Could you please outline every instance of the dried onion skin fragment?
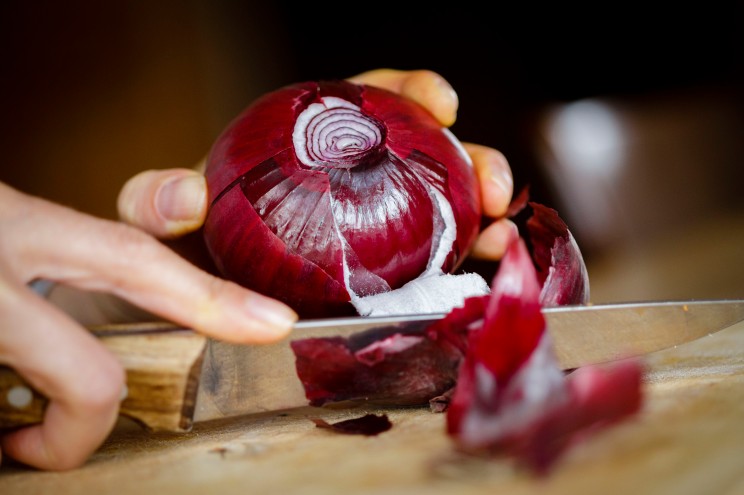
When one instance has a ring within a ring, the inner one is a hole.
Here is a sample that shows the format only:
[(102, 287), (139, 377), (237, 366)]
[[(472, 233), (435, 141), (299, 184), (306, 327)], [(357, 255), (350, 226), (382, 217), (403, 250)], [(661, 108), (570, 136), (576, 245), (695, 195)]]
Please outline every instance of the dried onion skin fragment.
[(385, 405), (425, 405), (431, 398), (441, 395), (454, 386), (462, 353), (446, 339), (433, 339), (427, 336), (427, 324), (411, 323), (406, 328), (392, 327), (378, 327), (346, 338), (334, 337), (306, 338), (292, 341), (290, 345), (296, 358), (296, 370), (310, 405), (317, 406), (347, 401), (362, 401)]
[(387, 431), (392, 428), (392, 424), (386, 414), (382, 414), (378, 415), (370, 413), (363, 416), (346, 420), (330, 423), (321, 418), (311, 418), (318, 428), (322, 428), (343, 434), (349, 434), (369, 436), (374, 436)]
[(590, 299), (590, 285), (585, 261), (576, 240), (566, 224), (554, 209), (535, 202), (528, 202), (533, 211), (526, 224), (532, 246), (532, 256), (538, 270), (538, 276), (541, 285), (540, 302), (543, 307), (552, 307), (566, 305), (587, 304)]
[(510, 246), (495, 277), (481, 328), (470, 329), (466, 353), (461, 365), (455, 390), (447, 408), (447, 431), (460, 451), (483, 455), (501, 454), (511, 456), (520, 465), (539, 475), (547, 475), (566, 449), (590, 433), (618, 422), (639, 411), (642, 401), (642, 367), (639, 360), (627, 360), (602, 366), (584, 366), (566, 376), (558, 364), (549, 332), (540, 309), (540, 282), (524, 242), (520, 238)]

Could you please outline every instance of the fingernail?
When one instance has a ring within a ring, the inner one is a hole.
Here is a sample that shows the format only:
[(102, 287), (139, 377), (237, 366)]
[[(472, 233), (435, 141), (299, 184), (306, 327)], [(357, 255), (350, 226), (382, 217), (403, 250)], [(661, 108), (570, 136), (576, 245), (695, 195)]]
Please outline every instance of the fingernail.
[(456, 92), (449, 82), (444, 78), (438, 75), (435, 79), (435, 83), (440, 90), (446, 93), (448, 97), (454, 99), (452, 100), (457, 101), (458, 97)]
[(167, 220), (177, 222), (200, 220), (205, 205), (206, 187), (204, 178), (197, 175), (189, 175), (170, 180), (161, 186), (157, 193), (156, 202), (156, 207), (160, 215)]
[(494, 170), (490, 177), (493, 183), (499, 187), (503, 191), (507, 194), (511, 194), (513, 187), (513, 178), (510, 172), (506, 171), (499, 167), (499, 170)]
[(443, 77), (439, 76), (435, 78), (435, 84), (439, 91), (445, 98), (439, 100), (442, 107), (439, 117), (440, 121), (447, 127), (451, 126), (456, 121), (457, 115), (457, 109), (459, 105), (459, 99), (457, 94), (453, 87)]
[(509, 220), (504, 220), (506, 221), (508, 226), (509, 226), (509, 237), (510, 241), (516, 239), (520, 237), (520, 233), (519, 232), (518, 227), (513, 221)]
[(291, 308), (280, 302), (270, 298), (253, 293), (247, 297), (245, 303), (245, 310), (249, 317), (261, 321), (274, 329), (279, 333), (285, 333), (289, 331), (298, 318), (298, 316)]

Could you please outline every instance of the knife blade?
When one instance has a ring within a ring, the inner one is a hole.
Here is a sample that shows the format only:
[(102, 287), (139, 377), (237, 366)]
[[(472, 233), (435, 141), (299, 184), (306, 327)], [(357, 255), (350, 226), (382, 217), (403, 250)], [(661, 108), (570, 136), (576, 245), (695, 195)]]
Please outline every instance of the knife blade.
[[(120, 360), (127, 372), (127, 394), (121, 404), (121, 414), (133, 418), (152, 430), (188, 431), (195, 422), (262, 412), (288, 409), (308, 405), (304, 389), (296, 373), (291, 341), (314, 337), (345, 337), (378, 328), (424, 328), (446, 315), (438, 313), (398, 316), (335, 318), (299, 321), (288, 338), (278, 343), (258, 346), (237, 345), (209, 339), (188, 329), (164, 322), (110, 325), (90, 329)], [(545, 308), (543, 312), (559, 364), (564, 370), (642, 355), (685, 343), (714, 333), (744, 320), (744, 300), (697, 300), (693, 301), (655, 301)], [(47, 400), (33, 391), (12, 369), (0, 367), (0, 429), (41, 421)]]

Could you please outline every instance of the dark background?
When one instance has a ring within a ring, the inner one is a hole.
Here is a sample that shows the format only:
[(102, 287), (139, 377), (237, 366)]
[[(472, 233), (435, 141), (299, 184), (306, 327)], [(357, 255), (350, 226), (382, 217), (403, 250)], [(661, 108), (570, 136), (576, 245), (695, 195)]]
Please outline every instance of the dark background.
[[(347, 19), (333, 16), (331, 22), (308, 22), (308, 17), (320, 14), (284, 6), (280, 14), (289, 27), (290, 51), (295, 54), (293, 78), (342, 77), (374, 67), (430, 68), (444, 74), (458, 92), (462, 106), (454, 131), (461, 139), (491, 145), (503, 151), (510, 158), (519, 183), (531, 182), (536, 185), (538, 165), (531, 149), (533, 117), (548, 104), (606, 95), (631, 97), (684, 90), (726, 91), (744, 88), (744, 13), (741, 3), (656, 7), (650, 2), (621, 2), (605, 5), (599, 12), (591, 8), (565, 8), (563, 4), (547, 7), (528, 2), (477, 2), (452, 2), (448, 9), (436, 9), (421, 1), (410, 6), (403, 2), (382, 2), (383, 7), (350, 14)], [(332, 10), (343, 13), (343, 3), (339, 2)], [(740, 93), (732, 104), (742, 104)]]
[[(517, 189), (529, 184), (532, 198), (562, 211), (599, 275), (608, 256), (647, 255), (646, 244), (722, 215), (736, 219), (722, 229), (744, 233), (744, 223), (740, 223), (744, 117), (744, 9), (741, 1), (655, 7), (654, 2), (620, 2), (582, 8), (458, 1), (441, 8), (427, 2), (317, 2), (163, 1), (99, 2), (76, 0), (65, 2), (3, 2), (0, 8), (0, 41), (2, 118), (0, 180), (19, 188), (103, 217), (116, 218), (115, 201), (120, 186), (133, 174), (150, 168), (189, 167), (202, 158), (226, 123), (257, 96), (294, 81), (347, 77), (373, 68), (430, 69), (441, 73), (457, 90), (461, 105), (453, 131), (461, 140), (490, 145), (503, 151), (512, 165)], [(571, 200), (551, 176), (544, 156), (541, 118), (549, 107), (592, 98), (610, 99), (645, 139), (631, 142), (631, 172), (613, 183), (614, 211), (629, 227), (613, 228), (614, 217), (607, 217), (604, 238), (582, 229), (582, 216), (565, 208)], [(634, 295), (667, 295), (661, 291), (639, 292), (642, 281), (627, 286)], [(631, 292), (606, 292), (606, 297), (624, 297)], [(616, 252), (625, 244), (636, 246), (633, 251)], [(711, 255), (694, 251), (691, 258)]]

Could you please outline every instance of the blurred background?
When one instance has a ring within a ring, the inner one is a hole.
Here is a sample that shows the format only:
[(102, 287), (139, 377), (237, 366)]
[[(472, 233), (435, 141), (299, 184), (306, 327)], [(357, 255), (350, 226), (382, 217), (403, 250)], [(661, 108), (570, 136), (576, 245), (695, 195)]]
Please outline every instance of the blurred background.
[(593, 302), (673, 298), (744, 297), (744, 23), (743, 1), (654, 7), (651, 2), (605, 4), (601, 10), (572, 10), (564, 5), (548, 7), (492, 4), (487, 12), (465, 0), (443, 10), (425, 2), (264, 2), (215, 0), (102, 2), (74, 0), (66, 2), (3, 2), (0, 11), (2, 117), (0, 179), (20, 189), (102, 217), (116, 218), (115, 198), (126, 179), (145, 169), (194, 166), (228, 122), (255, 98), (278, 87), (303, 80), (341, 78), (378, 67), (436, 70), (451, 82), (461, 98), (458, 120), (452, 130), (461, 140), (490, 145), (503, 151), (512, 165), (517, 190), (529, 185), (532, 199), (557, 209), (576, 237), (588, 264)]

